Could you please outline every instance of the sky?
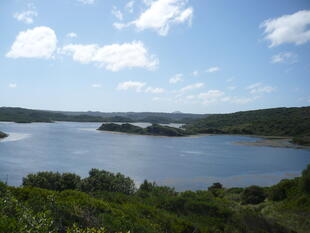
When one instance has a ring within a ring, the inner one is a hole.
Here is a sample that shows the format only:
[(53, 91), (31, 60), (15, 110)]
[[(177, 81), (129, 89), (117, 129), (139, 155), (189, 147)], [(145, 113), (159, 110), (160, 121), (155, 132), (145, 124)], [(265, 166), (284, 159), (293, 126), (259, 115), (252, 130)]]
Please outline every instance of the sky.
[(310, 0), (262, 0), (258, 1), (240, 0), (56, 0), (0, 0), (0, 106), (17, 107), (51, 110), (121, 112), (134, 111), (206, 113), (224, 113), (265, 108), (310, 106)]

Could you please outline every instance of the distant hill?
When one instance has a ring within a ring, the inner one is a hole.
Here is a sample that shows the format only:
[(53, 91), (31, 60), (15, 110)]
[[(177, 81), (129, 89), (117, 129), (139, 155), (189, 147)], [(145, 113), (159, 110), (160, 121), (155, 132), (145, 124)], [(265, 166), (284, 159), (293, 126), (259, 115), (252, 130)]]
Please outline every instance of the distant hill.
[(228, 114), (214, 114), (202, 119), (197, 120), (185, 126), (187, 130), (197, 133), (214, 133), (237, 134), (247, 134), (271, 136), (310, 136), (310, 107), (295, 107), (293, 108), (278, 108), (247, 111)]
[(19, 123), (43, 122), (63, 121), (86, 122), (99, 122), (103, 121), (103, 118), (99, 117), (90, 116), (84, 115), (69, 116), (64, 114), (51, 112), (50, 111), (36, 110), (20, 108), (1, 107), (0, 110), (0, 121), (11, 121)]
[[(147, 118), (151, 117), (171, 119), (175, 121), (182, 121), (185, 119), (198, 119), (206, 117), (211, 114), (196, 114), (188, 113), (174, 112), (170, 113), (160, 112), (103, 112), (93, 111), (81, 112), (59, 111), (53, 112), (67, 115), (71, 116), (80, 115), (84, 115), (100, 117), (106, 118), (113, 117), (124, 117), (129, 118), (136, 122), (140, 121), (140, 122)], [(163, 123), (165, 122), (160, 122)]]
[(199, 114), (177, 113), (169, 113), (147, 112), (135, 113), (137, 112), (115, 112), (111, 113), (97, 112), (70, 112), (38, 110), (20, 108), (4, 107), (0, 107), (0, 121), (11, 121), (20, 123), (41, 122), (65, 121), (80, 122), (139, 122), (162, 123), (188, 123), (200, 118), (206, 117), (208, 114)]

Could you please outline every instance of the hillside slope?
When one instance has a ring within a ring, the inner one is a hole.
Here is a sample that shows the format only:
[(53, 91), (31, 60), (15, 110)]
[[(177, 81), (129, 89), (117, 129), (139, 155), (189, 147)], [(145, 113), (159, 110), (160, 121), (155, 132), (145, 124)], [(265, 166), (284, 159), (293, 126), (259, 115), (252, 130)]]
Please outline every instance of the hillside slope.
[(228, 114), (213, 114), (203, 119), (197, 120), (185, 126), (187, 130), (198, 133), (216, 133), (239, 134), (247, 134), (271, 136), (310, 136), (310, 107), (301, 107), (299, 108), (278, 108), (258, 110), (239, 112)]

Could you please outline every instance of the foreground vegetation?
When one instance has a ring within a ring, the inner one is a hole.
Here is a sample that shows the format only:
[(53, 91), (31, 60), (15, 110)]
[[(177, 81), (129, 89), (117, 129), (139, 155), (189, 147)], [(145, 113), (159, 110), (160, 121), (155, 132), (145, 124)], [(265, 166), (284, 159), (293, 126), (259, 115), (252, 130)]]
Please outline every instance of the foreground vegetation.
[(145, 128), (126, 123), (126, 124), (105, 123), (98, 128), (98, 130), (105, 131), (109, 131), (126, 133), (133, 134), (145, 135), (162, 136), (185, 136), (189, 135), (185, 130), (173, 127), (165, 126), (157, 124), (152, 124), (152, 125)]
[(0, 138), (4, 138), (8, 136), (8, 135), (0, 131)]
[(157, 233), (176, 232), (181, 233), (228, 232), (269, 232), (280, 233), (299, 232), (304, 233), (309, 232), (310, 226), (310, 164), (300, 177), (290, 180), (282, 180), (279, 184), (264, 188), (256, 186), (245, 188), (223, 188), (221, 184), (215, 183), (206, 190), (193, 192), (189, 191), (178, 193), (172, 188), (144, 181), (137, 190), (132, 180), (120, 174), (116, 174), (96, 169), (91, 170), (88, 177), (82, 179), (77, 175), (69, 173), (63, 173), (42, 172), (35, 174), (31, 174), (24, 178), (22, 187), (10, 187), (0, 182), (0, 232), (60, 232), (75, 233), (106, 232)]

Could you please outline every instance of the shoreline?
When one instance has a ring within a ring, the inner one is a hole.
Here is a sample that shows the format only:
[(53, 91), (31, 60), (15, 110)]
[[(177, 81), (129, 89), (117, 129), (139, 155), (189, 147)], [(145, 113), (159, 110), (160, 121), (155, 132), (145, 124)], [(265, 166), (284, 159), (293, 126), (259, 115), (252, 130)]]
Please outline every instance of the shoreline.
[(268, 147), (283, 148), (302, 149), (310, 149), (310, 146), (299, 145), (297, 144), (293, 144), (291, 141), (292, 138), (288, 137), (269, 137), (260, 136), (261, 139), (257, 140), (253, 142), (246, 142), (242, 141), (234, 142), (234, 144), (242, 145), (247, 146), (251, 146)]
[(99, 131), (114, 134), (124, 135), (145, 136), (157, 137), (174, 138), (196, 138), (210, 136), (242, 136), (247, 137), (258, 138), (259, 139), (253, 142), (239, 141), (233, 142), (233, 144), (248, 146), (270, 147), (281, 148), (303, 149), (310, 149), (310, 146), (306, 146), (295, 144), (294, 145), (291, 141), (292, 137), (284, 136), (271, 136), (253, 135), (231, 134), (202, 134), (183, 136), (164, 136), (135, 134), (131, 133), (113, 131), (103, 130), (97, 130)]

